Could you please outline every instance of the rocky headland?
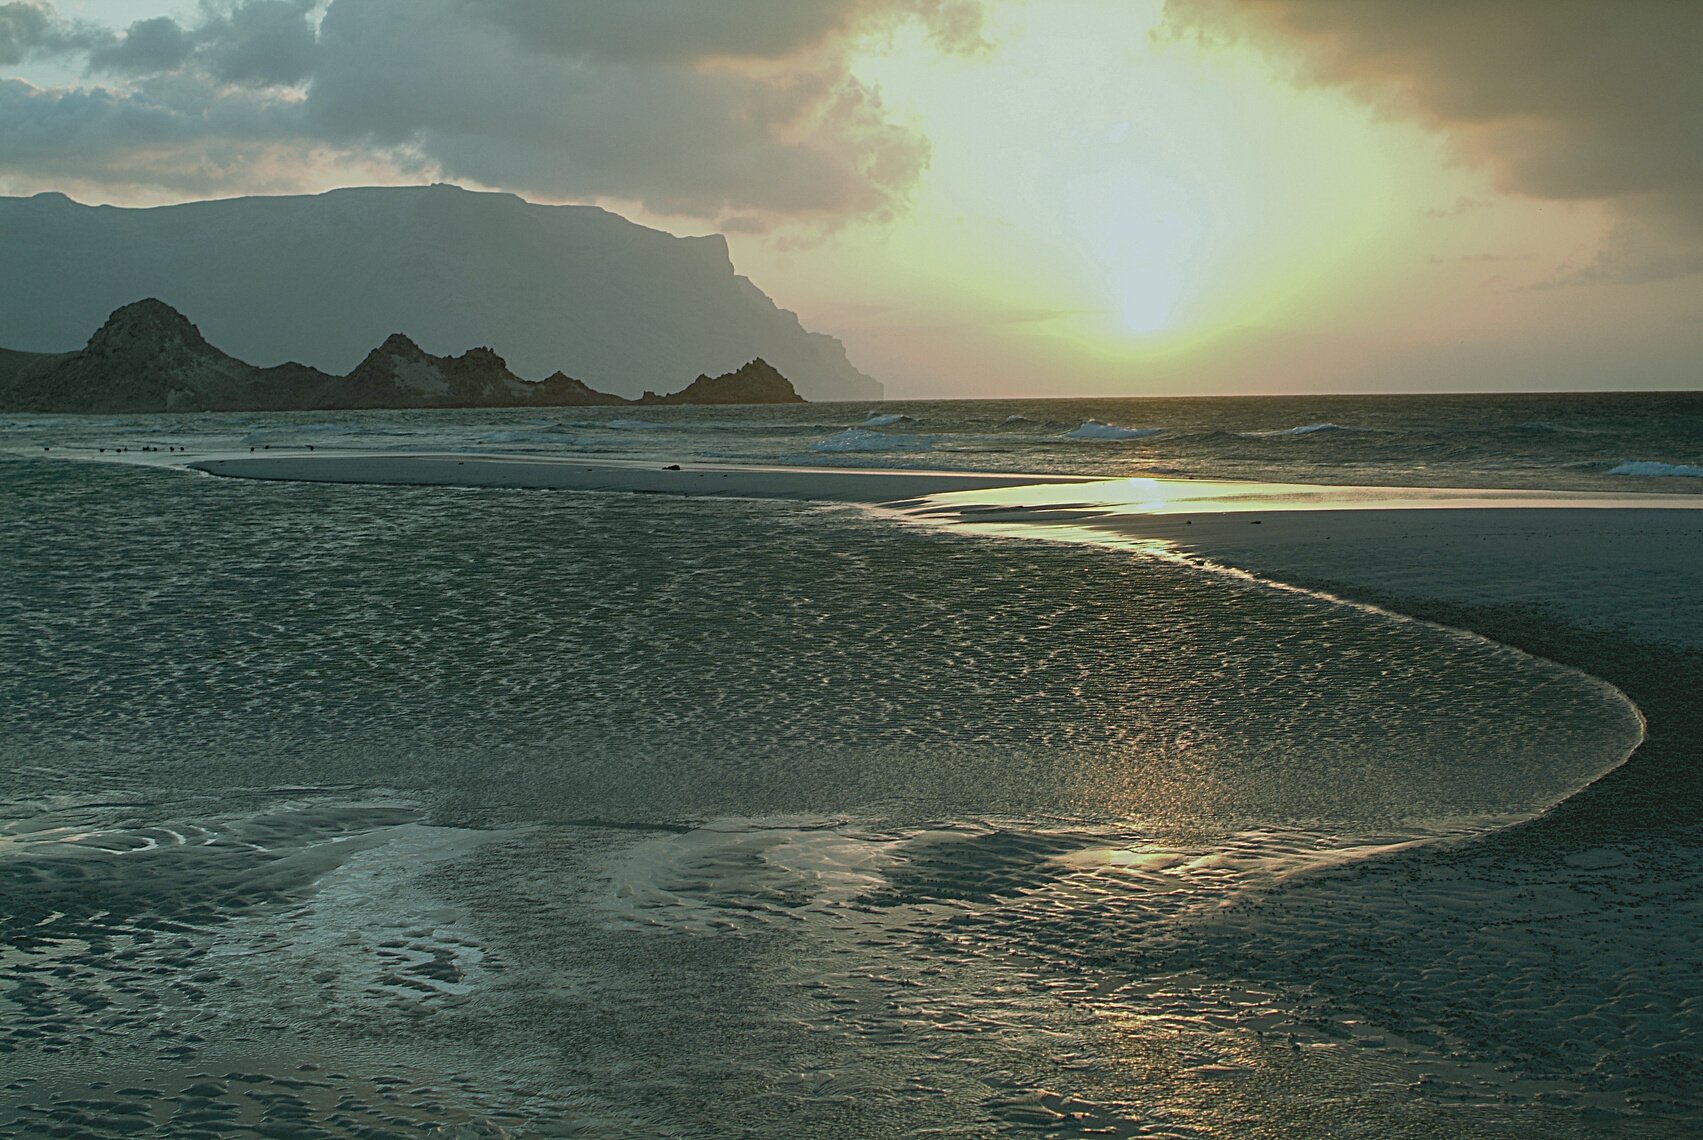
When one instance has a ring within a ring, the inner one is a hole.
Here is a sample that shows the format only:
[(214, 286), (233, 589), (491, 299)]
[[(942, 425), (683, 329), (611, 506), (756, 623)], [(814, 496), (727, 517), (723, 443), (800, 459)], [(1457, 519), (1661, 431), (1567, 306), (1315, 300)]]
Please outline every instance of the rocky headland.
[(392, 334), (346, 375), (334, 375), (295, 361), (266, 368), (248, 364), (211, 345), (193, 322), (165, 302), (150, 297), (118, 308), (79, 352), (42, 354), (0, 349), (0, 410), (34, 412), (147, 413), (156, 412), (315, 410), (684, 404), (803, 403), (789, 381), (760, 357), (721, 377), (699, 376), (681, 391), (663, 395), (647, 391), (637, 401), (597, 390), (559, 371), (539, 382), (515, 376), (502, 357), (488, 347), (477, 347), (455, 356), (432, 355), (401, 333)]
[(701, 374), (684, 389), (675, 393), (661, 395), (647, 390), (634, 402), (642, 405), (797, 403), (805, 402), (781, 373), (761, 358), (756, 358), (734, 372), (714, 377)]
[(780, 370), (806, 400), (879, 400), (883, 386), (853, 366), (839, 340), (806, 327), (737, 270), (722, 235), (678, 237), (593, 206), (533, 204), (513, 195), (435, 186), (349, 187), (314, 195), (254, 196), (143, 208), (83, 205), (57, 192), (0, 199), (0, 345), (36, 353), (62, 353), (78, 347), (110, 311), (139, 297), (161, 297), (190, 315), (213, 343), (241, 360), (267, 365), (296, 360), (330, 375), (345, 375), (394, 330), (406, 331), (428, 352), (451, 355), (478, 343), (492, 346), (517, 375), (539, 379), (558, 369), (598, 390), (636, 399), (646, 389), (669, 392), (699, 372), (721, 375), (759, 356)]

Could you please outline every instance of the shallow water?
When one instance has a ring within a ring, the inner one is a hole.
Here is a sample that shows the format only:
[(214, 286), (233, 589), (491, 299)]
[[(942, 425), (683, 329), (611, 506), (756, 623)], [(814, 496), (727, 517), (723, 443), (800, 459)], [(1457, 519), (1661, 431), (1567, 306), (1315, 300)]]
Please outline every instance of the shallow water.
[[(251, 1126), (299, 1136), (461, 1129), (463, 1135), (972, 1134), (1283, 1135), (1322, 1111), (1342, 1134), (1584, 1129), (1597, 1100), (1549, 1100), (1581, 1063), (1510, 1074), (1490, 1042), (1426, 1038), (1443, 1016), (1392, 1013), (1384, 987), (1408, 976), (1378, 954), (1417, 932), (1466, 921), (1488, 900), (1517, 911), (1527, 888), (1411, 888), (1414, 859), (1548, 806), (1620, 761), (1641, 732), (1636, 711), (1608, 685), (1475, 637), (1207, 571), (1103, 550), (969, 538), (899, 526), (852, 508), (612, 495), (252, 483), (122, 465), (0, 462), (8, 545), (0, 571), (0, 994), (5, 1126), (95, 1135)], [(1688, 1041), (1692, 1017), (1677, 1009), (1663, 1024)]]
[(740, 407), (587, 408), (105, 416), (0, 415), (0, 450), (102, 455), (101, 449), (186, 446), (196, 450), (286, 447), (491, 451), (636, 457), (667, 462), (697, 457), (763, 463), (1074, 473), (1110, 476), (1153, 474), (1306, 483), (1521, 488), (1680, 493), (1703, 492), (1703, 398), (1694, 393), (1602, 394), (1573, 395), (1393, 396), (933, 401)]

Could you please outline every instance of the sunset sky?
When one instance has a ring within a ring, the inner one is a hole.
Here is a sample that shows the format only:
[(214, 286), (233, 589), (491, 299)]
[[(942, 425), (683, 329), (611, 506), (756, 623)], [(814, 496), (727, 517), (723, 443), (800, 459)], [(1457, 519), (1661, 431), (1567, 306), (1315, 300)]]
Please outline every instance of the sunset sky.
[(635, 0), (622, 4), (513, 0), (259, 0), (191, 3), (66, 0), (0, 4), (0, 194), (61, 190), (82, 201), (132, 205), (365, 184), (450, 181), (550, 202), (593, 202), (678, 234), (726, 232), (737, 268), (813, 328), (842, 337), (855, 363), (899, 396), (1035, 395), (1696, 387), (1703, 378), (1703, 76), (1703, 5), (1661, 2), (1248, 0)]

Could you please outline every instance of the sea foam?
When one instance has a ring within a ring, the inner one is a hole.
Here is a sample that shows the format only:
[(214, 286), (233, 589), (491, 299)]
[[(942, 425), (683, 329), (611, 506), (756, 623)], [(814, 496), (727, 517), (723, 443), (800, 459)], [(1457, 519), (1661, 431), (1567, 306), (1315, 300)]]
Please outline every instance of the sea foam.
[(1627, 460), (1610, 469), (1606, 474), (1622, 476), (1657, 477), (1703, 477), (1703, 466), (1680, 464), (1671, 464), (1653, 461), (1641, 461)]
[(1090, 418), (1077, 427), (1062, 434), (1065, 438), (1095, 441), (1110, 441), (1140, 439), (1158, 434), (1165, 429), (1159, 428), (1129, 428), (1107, 423)]
[(1324, 433), (1364, 431), (1369, 429), (1356, 428), (1331, 422), (1317, 422), (1280, 429), (1247, 432), (1242, 434), (1249, 437), (1265, 438), (1276, 437), (1298, 437)]
[(934, 443), (933, 437), (920, 435), (900, 436), (860, 427), (846, 429), (827, 438), (810, 444), (810, 450), (818, 452), (903, 452), (932, 450)]

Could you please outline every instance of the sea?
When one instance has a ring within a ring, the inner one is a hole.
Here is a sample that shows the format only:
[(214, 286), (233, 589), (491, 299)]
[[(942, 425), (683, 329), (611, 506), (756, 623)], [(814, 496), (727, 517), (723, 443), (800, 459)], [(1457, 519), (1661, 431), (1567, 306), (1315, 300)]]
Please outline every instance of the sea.
[[(1138, 550), (908, 526), (860, 505), (562, 491), (255, 482), (186, 470), (184, 456), (303, 448), (562, 455), (795, 466), (1174, 476), (1333, 484), (1703, 493), (1703, 394), (949, 401), (764, 406), (0, 417), (0, 1135), (85, 1137), (1684, 1136), (1703, 1130), (1703, 782), (1696, 777), (1695, 648), (1656, 658), (1597, 633), (1601, 653), (1678, 685), (1676, 728), (1577, 653), (1537, 654), (1460, 626)], [(1642, 772), (1639, 798), (1602, 792)]]

